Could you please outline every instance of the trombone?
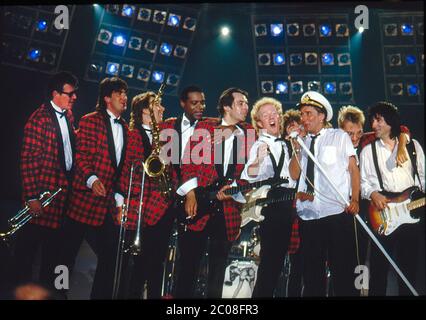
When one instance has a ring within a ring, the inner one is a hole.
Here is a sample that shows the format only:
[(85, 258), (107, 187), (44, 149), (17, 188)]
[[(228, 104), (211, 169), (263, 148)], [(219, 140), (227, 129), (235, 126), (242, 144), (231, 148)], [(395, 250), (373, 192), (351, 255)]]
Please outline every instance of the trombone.
[[(119, 238), (114, 276), (112, 299), (117, 299), (121, 280), (122, 268), (124, 253), (128, 253), (134, 256), (137, 256), (141, 254), (141, 242), (140, 238), (141, 234), (142, 214), (143, 199), (145, 179), (144, 161), (139, 159), (133, 161), (131, 166), (130, 173), (128, 190), (126, 203), (123, 207), (120, 224)], [(139, 198), (137, 227), (134, 241), (129, 247), (125, 249), (126, 233), (126, 225), (128, 216), (128, 212), (130, 204), (130, 197), (132, 193), (134, 176), (134, 172), (138, 169), (142, 172), (141, 185), (141, 190)]]
[[(9, 223), (10, 230), (5, 233), (0, 233), (0, 238), (5, 241), (9, 239), (14, 233), (20, 229), (32, 219), (33, 215), (29, 212), (30, 208), (28, 204), (23, 208), (17, 214), (8, 220), (8, 225)], [(38, 200), (41, 201), (50, 194), (51, 195), (42, 202), (43, 208), (49, 205), (53, 199), (58, 193), (62, 191), (62, 187), (60, 187), (52, 194), (48, 191), (43, 192), (40, 196)]]

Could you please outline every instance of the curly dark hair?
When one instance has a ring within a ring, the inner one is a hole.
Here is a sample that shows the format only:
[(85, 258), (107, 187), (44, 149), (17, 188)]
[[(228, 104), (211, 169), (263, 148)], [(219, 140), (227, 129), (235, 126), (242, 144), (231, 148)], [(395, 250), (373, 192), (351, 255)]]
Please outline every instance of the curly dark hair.
[(394, 138), (400, 135), (400, 127), (401, 123), (398, 108), (393, 104), (389, 102), (383, 101), (379, 101), (374, 105), (369, 107), (368, 112), (368, 118), (371, 125), (373, 121), (377, 117), (382, 116), (387, 124), (391, 127), (391, 133), (389, 137)]

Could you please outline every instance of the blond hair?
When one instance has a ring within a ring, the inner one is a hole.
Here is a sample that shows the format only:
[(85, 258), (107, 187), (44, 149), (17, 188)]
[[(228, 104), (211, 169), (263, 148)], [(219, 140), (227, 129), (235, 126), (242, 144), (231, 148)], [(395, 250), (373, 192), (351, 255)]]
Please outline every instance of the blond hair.
[(257, 117), (257, 115), (261, 107), (267, 104), (270, 104), (274, 106), (281, 120), (280, 128), (280, 132), (284, 131), (283, 130), (283, 120), (282, 122), (283, 115), (283, 111), (281, 102), (273, 98), (267, 97), (263, 97), (256, 101), (251, 111), (251, 118), (252, 124), (256, 131), (257, 133), (259, 130), (259, 126), (258, 128), (257, 121), (261, 120)]
[(349, 121), (356, 124), (360, 124), (362, 128), (363, 127), (365, 122), (365, 117), (363, 111), (357, 107), (349, 105), (347, 106), (342, 106), (339, 111), (338, 114), (338, 124), (339, 128), (343, 128), (343, 125), (345, 121)]

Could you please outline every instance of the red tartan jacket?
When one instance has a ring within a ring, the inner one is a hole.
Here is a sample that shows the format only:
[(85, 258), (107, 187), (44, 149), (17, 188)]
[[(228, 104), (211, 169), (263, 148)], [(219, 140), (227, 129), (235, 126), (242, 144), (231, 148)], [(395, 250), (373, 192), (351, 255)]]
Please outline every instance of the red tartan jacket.
[[(104, 111), (96, 111), (82, 117), (79, 124), (79, 128), (77, 132), (76, 147), (76, 169), (73, 184), (73, 188), (67, 213), (68, 216), (77, 221), (94, 226), (102, 225), (107, 213), (114, 214), (116, 210), (114, 195), (126, 154), (128, 131), (128, 127), (123, 118), (120, 118), (123, 129), (123, 149), (119, 165), (116, 161), (112, 131), (108, 114)], [(93, 175), (96, 175), (104, 185), (107, 195), (106, 197), (98, 197), (86, 185), (88, 178)]]
[[(184, 161), (182, 168), (182, 184), (196, 176), (198, 182), (198, 186), (204, 187), (213, 184), (218, 178), (218, 174), (214, 162), (214, 148), (213, 143), (210, 143), (211, 151), (211, 163), (207, 164), (206, 163), (196, 164), (191, 160), (191, 155), (195, 147), (202, 141), (203, 136), (193, 142), (192, 138), (189, 145), (185, 150)], [(229, 241), (233, 241), (238, 238), (240, 231), (241, 218), (240, 213), (241, 205), (237, 202), (233, 200), (225, 200), (223, 204), (227, 237)], [(250, 149), (253, 142), (247, 144), (247, 134), (244, 137), (244, 143), (238, 143), (239, 149), (237, 152), (239, 159), (244, 159), (244, 161), (237, 161), (233, 179), (239, 179), (242, 172)], [(207, 130), (213, 138), (214, 128), (220, 124), (219, 120), (214, 118), (198, 122), (196, 126), (195, 130)], [(205, 227), (210, 216), (207, 214), (195, 223), (187, 227), (194, 231), (202, 231)], [(250, 124), (246, 123), (240, 123), (239, 125), (245, 132), (248, 128), (254, 130)], [(200, 150), (199, 156), (204, 157), (204, 151)]]
[[(67, 193), (69, 189), (69, 182), (66, 177), (65, 159), (64, 155), (62, 137), (58, 121), (53, 108), (49, 102), (42, 105), (34, 111), (25, 125), (23, 142), (21, 151), (20, 170), (22, 181), (23, 192), (22, 197), (24, 202), (31, 199), (38, 199), (41, 193), (45, 191), (55, 192), (60, 186), (62, 190), (47, 207), (43, 208), (43, 214), (39, 217), (31, 219), (31, 223), (55, 229), (59, 227), (62, 221), (64, 207)], [(74, 142), (75, 136), (73, 124), (74, 120), (71, 112), (67, 112), (66, 116), (68, 124), (70, 139), (73, 151), (73, 156), (75, 153)]]
[[(372, 142), (376, 140), (376, 137), (374, 132), (366, 132), (368, 133), (364, 133), (360, 140), (359, 144), (360, 148), (360, 151), (367, 145)], [(401, 125), (400, 127), (401, 133), (404, 133), (408, 135), (409, 136), (411, 136), (410, 132), (408, 128), (408, 127)]]

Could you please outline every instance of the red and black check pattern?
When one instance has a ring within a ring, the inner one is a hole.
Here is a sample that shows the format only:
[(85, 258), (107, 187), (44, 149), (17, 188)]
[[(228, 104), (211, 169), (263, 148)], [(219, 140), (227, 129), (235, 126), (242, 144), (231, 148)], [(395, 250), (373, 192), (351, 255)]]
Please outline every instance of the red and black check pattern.
[[(67, 213), (69, 217), (80, 222), (94, 226), (102, 225), (107, 213), (114, 214), (116, 210), (114, 195), (119, 174), (113, 164), (109, 150), (109, 143), (107, 135), (107, 127), (108, 115), (104, 112), (94, 112), (81, 117), (80, 124), (77, 132), (76, 147), (76, 168), (69, 208)], [(103, 184), (106, 190), (107, 197), (98, 197), (86, 185), (88, 178), (95, 174)], [(126, 123), (121, 119), (124, 135), (128, 136), (128, 128)], [(126, 144), (125, 142), (122, 149), (126, 150)]]
[[(24, 128), (24, 135), (21, 153), (20, 169), (23, 189), (23, 201), (39, 198), (40, 194), (45, 191), (55, 192), (60, 186), (63, 189), (53, 200), (48, 207), (43, 208), (43, 213), (40, 217), (31, 219), (32, 223), (55, 229), (59, 227), (61, 222), (67, 192), (69, 188), (69, 183), (65, 175), (64, 169), (61, 165), (58, 143), (62, 143), (59, 131), (59, 124), (56, 128), (53, 107), (49, 104), (45, 104), (40, 107), (31, 115)], [(73, 117), (71, 113), (67, 113), (66, 117), (70, 126), (70, 133), (74, 136)]]
[[(200, 139), (196, 141), (190, 141), (189, 145), (186, 149), (184, 155), (184, 163), (182, 169), (182, 181), (183, 183), (195, 177), (197, 177), (198, 185), (203, 187), (213, 184), (218, 178), (218, 174), (214, 162), (214, 147), (212, 143), (210, 143), (211, 151), (211, 163), (207, 164), (203, 163), (199, 164), (194, 164), (191, 160), (191, 156), (192, 150), (205, 138), (200, 136)], [(229, 241), (233, 241), (239, 236), (240, 230), (241, 218), (240, 213), (241, 205), (233, 200), (225, 200), (223, 205), (227, 236)], [(196, 126), (195, 130), (199, 130), (203, 129), (208, 131), (212, 138), (213, 136), (214, 130), (218, 125), (220, 123), (218, 119), (212, 118), (198, 122)], [(200, 231), (204, 229), (210, 216), (206, 215), (194, 224), (188, 226), (189, 229), (195, 231)], [(239, 143), (238, 146), (247, 146), (238, 150), (238, 157), (247, 158), (249, 148), (251, 148), (244, 143)], [(244, 163), (237, 163), (234, 174), (234, 179), (239, 179), (241, 173), (244, 168)], [(240, 126), (245, 130), (252, 128), (248, 123), (241, 123)], [(203, 151), (201, 148), (199, 156), (204, 157)]]
[[(359, 145), (361, 148), (361, 149), (365, 147), (367, 145), (376, 140), (376, 137), (374, 132), (366, 132), (368, 133), (364, 133), (360, 140)], [(401, 133), (404, 133), (408, 135), (409, 136), (411, 136), (410, 131), (409, 131), (408, 127), (401, 125), (400, 127)]]
[(300, 245), (299, 226), (299, 218), (296, 216), (293, 222), (292, 227), (291, 235), (289, 244), (288, 249), (288, 253), (291, 254), (295, 254), (298, 250)]

